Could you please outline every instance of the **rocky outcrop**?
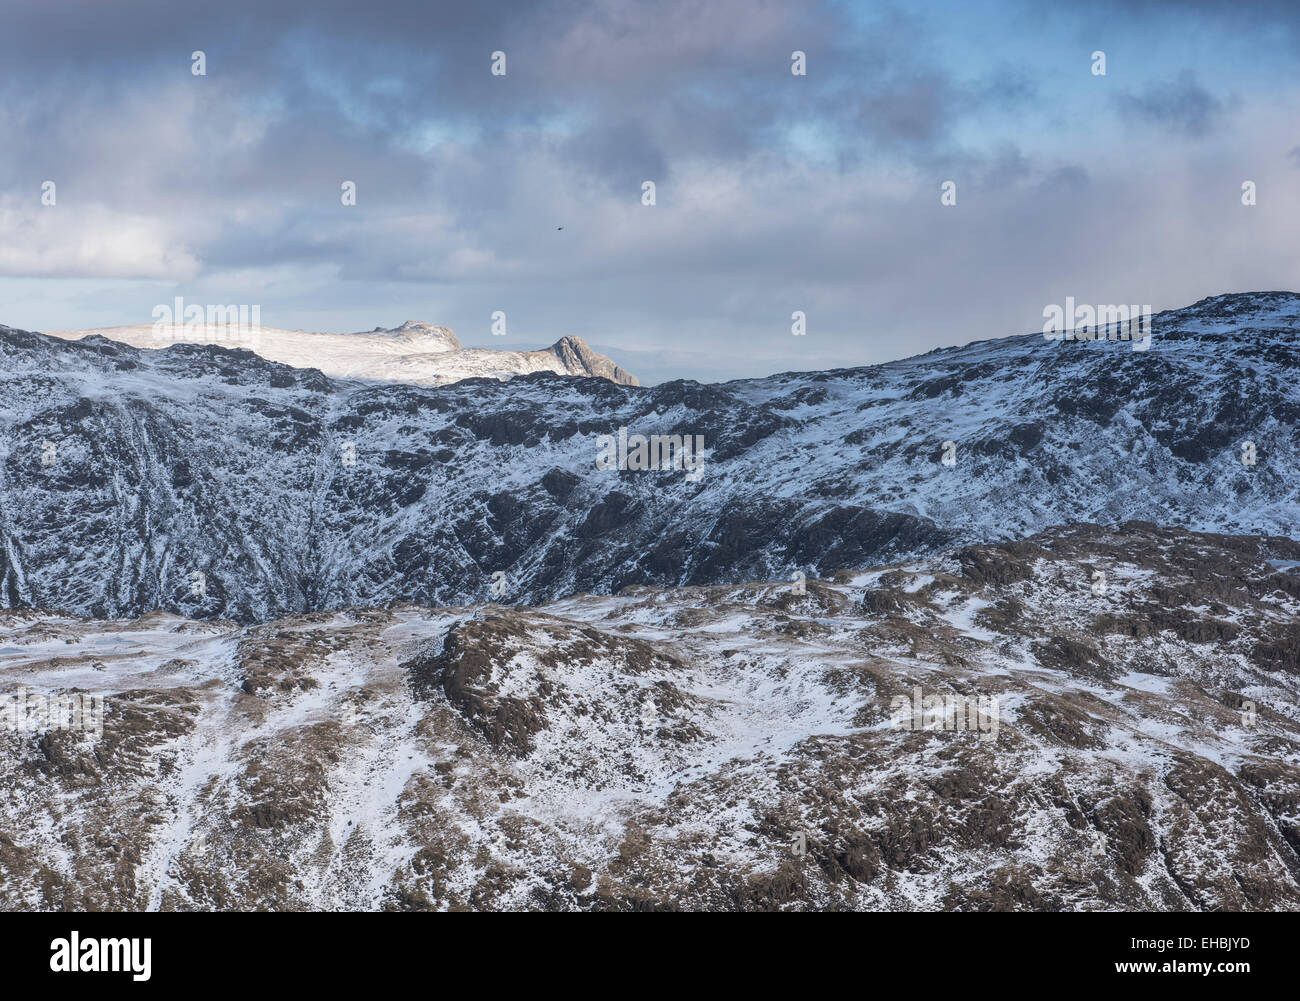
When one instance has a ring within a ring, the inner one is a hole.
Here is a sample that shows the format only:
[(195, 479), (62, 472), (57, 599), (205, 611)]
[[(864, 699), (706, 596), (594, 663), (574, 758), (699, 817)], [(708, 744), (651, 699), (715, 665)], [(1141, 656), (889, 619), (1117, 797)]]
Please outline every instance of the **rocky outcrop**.
[[(96, 621), (38, 612), (0, 613), (0, 691), (103, 697), (102, 730), (0, 727), (0, 908), (22, 909), (1059, 910), (1223, 911), (1300, 909), (1300, 675), (1262, 650), (1281, 649), (1300, 613), (1293, 585), (1300, 546), (1284, 538), (1208, 536), (1133, 522), (1117, 528), (1079, 524), (984, 549), (979, 561), (967, 549), (822, 580), (663, 589), (632, 586), (616, 597), (581, 595), (536, 610), (497, 604), (437, 610), (408, 605), (305, 615), (251, 627), (157, 614), (135, 621)], [(1238, 632), (1209, 640), (1229, 620)]]
[(581, 338), (574, 336), (566, 336), (555, 343), (549, 349), (559, 360), (569, 374), (583, 374), (593, 377), (604, 378), (617, 384), (635, 386), (640, 384), (635, 376), (618, 366), (605, 356), (593, 351)]

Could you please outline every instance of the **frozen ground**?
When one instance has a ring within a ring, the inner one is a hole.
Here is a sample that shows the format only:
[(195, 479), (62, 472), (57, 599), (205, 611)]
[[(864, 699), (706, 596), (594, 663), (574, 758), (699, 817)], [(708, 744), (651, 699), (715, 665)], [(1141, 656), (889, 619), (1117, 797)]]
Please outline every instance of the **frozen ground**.
[[(98, 621), (16, 609), (0, 617), (0, 684), (5, 692), (91, 692), (108, 700), (103, 736), (0, 731), (0, 906), (11, 908), (616, 909), (1300, 909), (1300, 636), (1299, 545), (1284, 539), (1206, 536), (1135, 523), (1114, 531), (1080, 524), (1017, 543), (959, 548), (926, 559), (807, 583), (805, 594), (786, 583), (626, 589), (617, 596), (578, 595), (535, 609), (501, 605), (432, 609), (411, 605), (314, 613), (249, 627), (156, 614), (134, 621)], [(924, 698), (961, 695), (992, 711), (963, 729), (894, 708), (919, 690)]]

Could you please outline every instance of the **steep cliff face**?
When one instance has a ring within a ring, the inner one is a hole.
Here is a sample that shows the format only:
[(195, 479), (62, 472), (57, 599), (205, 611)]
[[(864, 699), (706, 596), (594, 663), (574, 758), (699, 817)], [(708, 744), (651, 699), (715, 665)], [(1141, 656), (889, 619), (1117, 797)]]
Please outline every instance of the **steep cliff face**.
[[(136, 616), (157, 608), (193, 617), (255, 622), (310, 611), (402, 601), (446, 606), (501, 597), (534, 605), (577, 592), (612, 593), (633, 584), (687, 585), (811, 575), (933, 552), (953, 544), (1015, 538), (1070, 520), (1115, 524), (1131, 518), (1210, 531), (1294, 534), (1300, 512), (1300, 385), (1300, 295), (1266, 293), (1213, 299), (1157, 317), (1151, 350), (1138, 353), (1126, 342), (1047, 342), (1040, 334), (979, 343), (880, 366), (711, 385), (677, 381), (649, 389), (538, 371), (509, 380), (469, 379), (439, 387), (329, 379), (316, 370), (275, 364), (247, 351), (186, 344), (149, 352), (97, 337), (66, 341), (4, 328), (0, 336), (0, 603), (91, 615)], [(703, 464), (697, 471), (598, 467), (602, 439), (615, 440), (641, 435), (703, 440)]]
[(633, 375), (612, 362), (609, 358), (594, 351), (581, 338), (574, 336), (565, 336), (549, 349), (559, 360), (569, 374), (579, 374), (607, 379), (621, 385), (639, 385), (638, 381)]

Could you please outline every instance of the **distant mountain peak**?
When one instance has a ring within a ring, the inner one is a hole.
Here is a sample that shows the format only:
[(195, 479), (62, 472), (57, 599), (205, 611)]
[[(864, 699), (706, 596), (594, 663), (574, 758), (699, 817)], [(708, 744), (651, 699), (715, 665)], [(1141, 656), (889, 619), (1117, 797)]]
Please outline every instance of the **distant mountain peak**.
[(393, 337), (399, 337), (405, 340), (419, 344), (420, 350), (457, 351), (463, 350), (463, 346), (451, 328), (423, 321), (407, 320), (398, 327), (380, 332)]
[(622, 385), (639, 385), (639, 381), (630, 373), (620, 367), (607, 357), (593, 350), (582, 338), (575, 335), (565, 335), (548, 349), (571, 371), (575, 370), (591, 376), (605, 378)]
[[(61, 340), (18, 330), (0, 335), (0, 406), (6, 451), (0, 500), (0, 604), (115, 615), (162, 609), (191, 616), (258, 621), (301, 612), (402, 601), (457, 605), (485, 599), (497, 570), (509, 576), (509, 601), (536, 604), (583, 592), (612, 594), (636, 585), (702, 585), (831, 573), (993, 540), (1024, 537), (1067, 520), (1112, 525), (1136, 519), (1218, 533), (1295, 535), (1300, 397), (1300, 299), (1258, 297), (1253, 308), (1162, 312), (1148, 352), (1107, 341), (1052, 342), (1024, 333), (896, 363), (711, 385), (677, 381), (642, 389), (541, 374), (619, 377), (619, 369), (574, 336), (537, 351), (421, 351), (383, 332), (359, 338), (371, 384), (320, 377), (356, 335), (297, 335), (295, 369), (243, 352), (191, 343), (148, 352), (107, 339)], [(684, 469), (601, 469), (602, 435), (703, 437), (702, 477), (691, 481)], [(204, 573), (205, 593), (190, 591), (194, 572)], [(435, 377), (454, 384), (431, 389), (417, 383)], [(341, 459), (344, 442), (355, 450), (355, 465)]]
[(161, 328), (147, 324), (74, 331), (47, 331), (52, 336), (71, 341), (96, 336), (143, 349), (162, 349), (181, 342), (246, 348), (268, 360), (298, 368), (313, 368), (332, 378), (356, 378), (437, 386), (470, 378), (507, 379), (519, 375), (548, 371), (564, 376), (604, 378), (622, 385), (639, 385), (637, 378), (575, 336), (566, 336), (547, 349), (528, 351), (464, 347), (451, 328), (418, 320), (407, 320), (397, 327), (350, 333), (321, 333), (263, 327), (251, 333), (221, 324), (192, 329), (180, 324)]

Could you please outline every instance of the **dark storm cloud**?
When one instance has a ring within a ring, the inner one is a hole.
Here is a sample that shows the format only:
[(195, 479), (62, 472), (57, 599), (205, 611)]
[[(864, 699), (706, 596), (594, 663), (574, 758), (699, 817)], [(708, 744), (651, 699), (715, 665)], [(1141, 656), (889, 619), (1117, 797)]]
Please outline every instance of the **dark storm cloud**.
[[(190, 7), (169, 3), (69, 3), (56, 1), (15, 10), (0, 41), (1, 85), (18, 104), (32, 96), (31, 80), (41, 80), (42, 103), (52, 110), (101, 100), (104, 110), (124, 94), (186, 78), (191, 49), (206, 52), (210, 84), (227, 102), (277, 105), (287, 109), (280, 129), (315, 130), (304, 149), (331, 153), (325, 131), (350, 128), (356, 148), (372, 153), (426, 122), (472, 126), (487, 139), (500, 130), (527, 128), (565, 116), (579, 121), (561, 152), (599, 173), (642, 155), (662, 174), (675, 154), (742, 155), (766, 145), (786, 126), (815, 119), (831, 125), (836, 143), (908, 151), (941, 143), (954, 111), (973, 102), (940, 69), (907, 57), (921, 41), (922, 26), (894, 13), (882, 21), (882, 30), (865, 33), (847, 22), (834, 4), (672, 0), (658, 4), (494, 3), (228, 3)], [(788, 64), (793, 49), (807, 52), (810, 77), (792, 82)], [(491, 51), (507, 52), (508, 77), (495, 79), (486, 72)], [(45, 139), (37, 122), (31, 139)]]
[(1149, 16), (1193, 18), (1220, 18), (1233, 24), (1239, 29), (1247, 29), (1266, 21), (1269, 27), (1300, 28), (1300, 8), (1291, 0), (1254, 0), (1245, 6), (1238, 0), (1099, 0), (1097, 7), (1122, 17)]
[(1138, 121), (1159, 126), (1190, 137), (1202, 137), (1217, 129), (1229, 104), (1214, 96), (1197, 83), (1191, 71), (1186, 71), (1176, 79), (1156, 84), (1139, 93), (1129, 93), (1118, 96), (1115, 101), (1124, 114)]
[[(1256, 29), (1221, 5), (1198, 4), (1190, 15), (1150, 2), (1077, 27), (1078, 8), (1006, 2), (883, 6), (765, 0), (432, 3), (234, 0), (220, 4), (47, 2), (7, 6), (0, 41), (0, 260), (0, 282), (93, 278), (150, 281), (132, 315), (97, 313), (91, 323), (38, 315), (27, 324), (54, 328), (142, 321), (173, 292), (263, 303), (266, 323), (357, 330), (419, 318), (452, 324), (466, 342), (505, 346), (486, 336), (486, 316), (501, 307), (533, 346), (572, 332), (652, 361), (655, 372), (735, 373), (843, 364), (1032, 327), (1044, 304), (1070, 294), (1124, 302), (1182, 296), (1209, 272), (1184, 267), (1186, 201), (1150, 192), (1128, 158), (1104, 158), (1131, 134), (1116, 119), (1187, 137), (1213, 138), (1231, 104), (1220, 77), (1192, 76), (1169, 60), (1148, 67), (1167, 83), (1144, 87), (1114, 72), (1115, 90), (1094, 89), (1077, 35), (1122, 37), (1144, 18), (1163, 31), (1205, 18), (1247, 41)], [(1220, 270), (1287, 260), (1257, 234)], [(1021, 58), (1038, 50), (1078, 52), (1079, 94), (1061, 67)], [(1072, 96), (1054, 147), (1035, 134), (1061, 95)], [(60, 309), (62, 285), (8, 286)], [(810, 337), (789, 337), (789, 313), (808, 310)], [(39, 185), (57, 179), (58, 209), (39, 208)], [(1096, 253), (1139, 226), (1144, 244)], [(939, 184), (958, 183), (958, 207), (940, 207)], [(208, 76), (190, 76), (191, 51), (207, 53)], [(507, 52), (508, 76), (489, 74), (492, 51)], [(658, 184), (658, 206), (640, 206), (642, 181)], [(357, 183), (357, 206), (340, 206), (341, 182)], [(115, 287), (103, 293), (104, 311), (132, 300)], [(790, 55), (806, 52), (808, 76), (791, 76)], [(1186, 187), (1211, 192), (1221, 179), (1196, 175)], [(83, 292), (75, 309), (94, 310), (95, 293)], [(1089, 129), (1089, 144), (1071, 143), (1072, 129)]]
[[(350, 273), (403, 279), (430, 274), (421, 261), (439, 262), (447, 239), (465, 245), (529, 244), (499, 224), (531, 228), (549, 215), (538, 189), (550, 186), (556, 202), (638, 197), (643, 179), (670, 187), (683, 160), (736, 164), (753, 155), (788, 157), (788, 130), (813, 124), (823, 153), (858, 163), (868, 155), (953, 158), (946, 133), (955, 117), (982, 101), (1005, 102), (1009, 95), (994, 81), (983, 98), (958, 88), (944, 72), (911, 55), (924, 46), (923, 26), (911, 17), (888, 11), (865, 33), (830, 5), (676, 0), (658, 4), (494, 3), (456, 4), (230, 3), (189, 8), (168, 3), (56, 3), (18, 8), (0, 44), (0, 93), (25, 116), (12, 140), (23, 156), (0, 164), (0, 183), (17, 190), (57, 177), (66, 199), (97, 197), (116, 211), (191, 221), (186, 245), (208, 268), (269, 261), (313, 263), (332, 254)], [(399, 226), (380, 239), (337, 224), (336, 198), (343, 179), (358, 184), (360, 204), (411, 223), (437, 201), (443, 208), (433, 234)], [(789, 61), (795, 48), (807, 54), (810, 76), (792, 78)], [(539, 181), (536, 176), (550, 157), (567, 166), (567, 176)], [(189, 74), (191, 50), (205, 52), (208, 76)], [(506, 51), (508, 75), (489, 75), (490, 54)]]

